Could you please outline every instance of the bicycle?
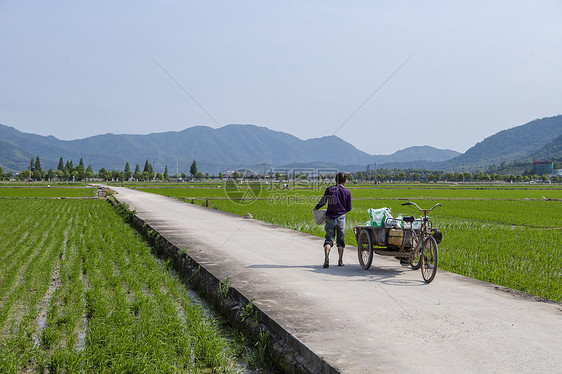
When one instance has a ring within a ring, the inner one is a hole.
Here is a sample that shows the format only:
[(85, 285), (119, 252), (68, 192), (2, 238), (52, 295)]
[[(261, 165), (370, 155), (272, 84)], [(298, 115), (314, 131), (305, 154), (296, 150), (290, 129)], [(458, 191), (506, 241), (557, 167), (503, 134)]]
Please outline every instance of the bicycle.
[(405, 202), (402, 206), (413, 205), (423, 212), (424, 216), (416, 220), (414, 216), (392, 219), (396, 223), (402, 222), (398, 228), (365, 226), (356, 226), (354, 230), (357, 241), (359, 263), (363, 269), (368, 270), (372, 263), (374, 253), (385, 256), (393, 256), (407, 262), (415, 270), (421, 269), (423, 279), (427, 283), (432, 282), (435, 277), (438, 266), (438, 245), (442, 239), (442, 234), (434, 226), (428, 215), (431, 211), (442, 204), (436, 204), (430, 209), (423, 209), (413, 202)]
[(423, 209), (413, 202), (402, 203), (402, 206), (413, 205), (425, 215), (420, 219), (421, 226), (418, 230), (414, 228), (415, 219), (414, 216), (404, 217), (403, 221), (410, 224), (411, 240), (411, 252), (408, 261), (414, 270), (421, 268), (423, 280), (429, 283), (432, 281), (436, 274), (438, 266), (438, 241), (440, 242), (442, 238), (442, 234), (437, 230), (433, 228), (433, 224), (429, 217), (429, 213), (438, 206), (442, 206), (438, 202), (430, 209)]

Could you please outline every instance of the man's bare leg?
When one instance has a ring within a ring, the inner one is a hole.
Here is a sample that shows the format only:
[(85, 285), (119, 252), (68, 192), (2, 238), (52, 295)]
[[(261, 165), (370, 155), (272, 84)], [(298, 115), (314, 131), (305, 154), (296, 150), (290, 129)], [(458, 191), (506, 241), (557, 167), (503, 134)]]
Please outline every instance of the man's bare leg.
[(325, 261), (323, 266), (324, 268), (328, 268), (329, 266), (329, 255), (331, 247), (331, 245), (330, 244), (326, 244), (324, 245), (325, 255)]
[(339, 257), (338, 266), (344, 266), (343, 261), (344, 247), (342, 247), (338, 246), (338, 251)]

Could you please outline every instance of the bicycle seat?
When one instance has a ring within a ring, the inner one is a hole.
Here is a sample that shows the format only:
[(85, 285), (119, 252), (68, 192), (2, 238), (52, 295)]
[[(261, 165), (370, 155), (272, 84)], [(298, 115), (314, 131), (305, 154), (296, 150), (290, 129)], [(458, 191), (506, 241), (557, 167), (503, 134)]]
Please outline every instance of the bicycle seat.
[(409, 223), (411, 223), (415, 221), (415, 217), (413, 216), (406, 216), (408, 217), (403, 217), (403, 221)]

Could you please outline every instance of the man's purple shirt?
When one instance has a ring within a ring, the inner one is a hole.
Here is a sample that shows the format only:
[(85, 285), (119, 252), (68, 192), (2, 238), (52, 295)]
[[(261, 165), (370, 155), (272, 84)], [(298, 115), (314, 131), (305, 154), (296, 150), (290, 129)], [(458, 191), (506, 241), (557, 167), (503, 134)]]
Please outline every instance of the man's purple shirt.
[(326, 188), (325, 192), (319, 203), (316, 205), (315, 209), (319, 209), (327, 203), (328, 205), (326, 216), (329, 218), (336, 218), (348, 212), (352, 209), (351, 195), (350, 191), (341, 185), (337, 184)]

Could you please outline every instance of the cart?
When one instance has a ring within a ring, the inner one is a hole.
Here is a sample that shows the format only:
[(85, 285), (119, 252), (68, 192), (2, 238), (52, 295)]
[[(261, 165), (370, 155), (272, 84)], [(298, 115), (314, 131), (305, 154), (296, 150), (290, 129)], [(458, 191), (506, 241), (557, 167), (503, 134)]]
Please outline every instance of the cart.
[(372, 264), (374, 254), (385, 256), (392, 256), (399, 259), (401, 263), (405, 264), (416, 270), (421, 268), (422, 276), (425, 282), (430, 283), (435, 277), (438, 265), (438, 245), (442, 239), (442, 235), (438, 229), (434, 228), (428, 214), (440, 204), (436, 204), (430, 209), (421, 209), (416, 203), (408, 202), (401, 205), (414, 205), (425, 215), (417, 220), (414, 216), (392, 219), (396, 227), (379, 227), (360, 225), (353, 227), (357, 243), (359, 263), (364, 270), (368, 270)]

